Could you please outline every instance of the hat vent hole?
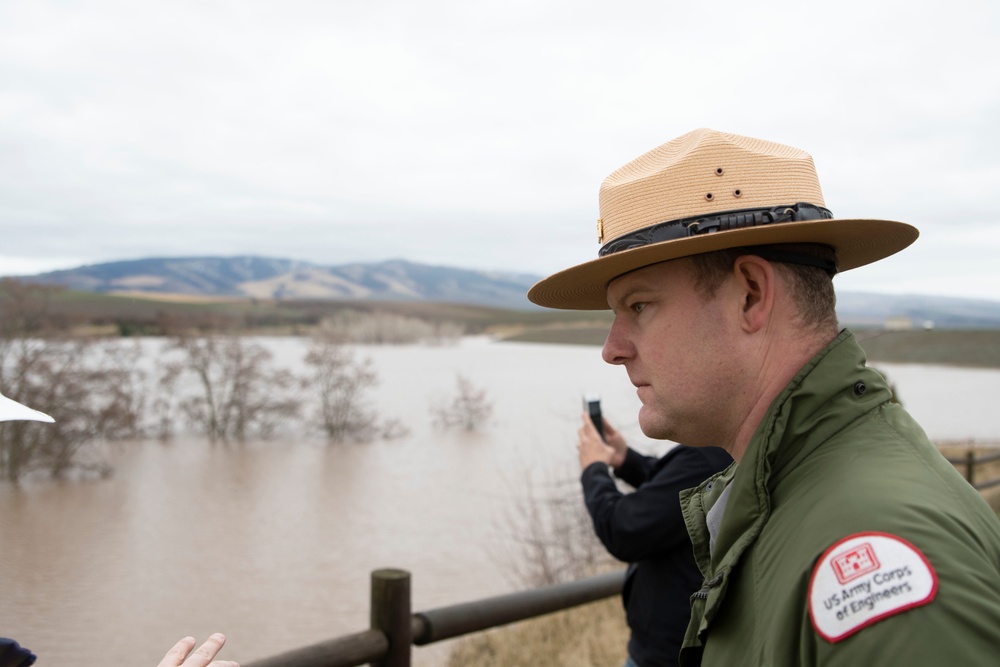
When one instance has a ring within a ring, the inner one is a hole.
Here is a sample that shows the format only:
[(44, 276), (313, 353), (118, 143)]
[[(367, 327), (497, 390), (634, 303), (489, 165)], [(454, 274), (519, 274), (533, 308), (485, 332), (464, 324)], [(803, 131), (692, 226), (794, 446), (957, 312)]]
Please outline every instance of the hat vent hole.
[(715, 196), (711, 193), (707, 193), (705, 194), (705, 198), (707, 201), (711, 201), (714, 197)]
[(742, 190), (740, 189), (735, 189), (733, 192), (733, 196), (737, 198), (741, 197), (742, 195)]
[(721, 167), (717, 167), (715, 170), (715, 174), (718, 176), (722, 176), (724, 173), (724, 169)]

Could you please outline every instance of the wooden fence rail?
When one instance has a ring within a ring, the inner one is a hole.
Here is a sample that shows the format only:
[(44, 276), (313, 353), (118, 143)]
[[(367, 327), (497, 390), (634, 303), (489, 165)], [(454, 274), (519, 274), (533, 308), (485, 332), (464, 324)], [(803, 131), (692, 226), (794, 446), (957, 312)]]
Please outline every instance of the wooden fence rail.
[(1000, 460), (1000, 451), (987, 454), (976, 455), (975, 451), (970, 448), (964, 457), (947, 457), (947, 460), (954, 465), (964, 467), (966, 479), (974, 488), (981, 491), (985, 489), (1000, 485), (1000, 477), (995, 477), (991, 479), (980, 479), (976, 472), (977, 467)]
[(382, 667), (409, 667), (411, 663), (411, 646), (428, 644), (570, 608), (620, 594), (624, 578), (624, 570), (564, 583), (411, 614), (410, 573), (400, 569), (380, 569), (371, 573), (371, 629), (336, 638), (268, 658), (248, 663), (243, 667), (353, 667), (370, 663)]
[[(625, 571), (618, 571), (561, 584), (415, 613), (411, 612), (410, 572), (397, 569), (379, 569), (371, 573), (371, 626), (368, 630), (339, 637), (247, 664), (243, 667), (354, 667), (370, 663), (379, 667), (410, 667), (412, 645), (420, 646), (563, 610), (620, 594)], [(964, 468), (966, 478), (978, 491), (1000, 485), (1000, 477), (980, 480), (976, 468), (1000, 460), (1000, 451), (978, 455), (971, 449), (962, 457), (946, 457), (950, 463)]]

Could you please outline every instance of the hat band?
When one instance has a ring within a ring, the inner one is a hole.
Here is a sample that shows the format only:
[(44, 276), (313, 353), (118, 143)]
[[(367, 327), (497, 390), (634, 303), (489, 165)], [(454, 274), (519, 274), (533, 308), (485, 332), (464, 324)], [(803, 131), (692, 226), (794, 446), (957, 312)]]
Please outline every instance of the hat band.
[(802, 202), (796, 204), (765, 208), (742, 209), (722, 212), (708, 216), (696, 216), (659, 223), (619, 237), (602, 246), (599, 252), (600, 257), (652, 244), (718, 232), (763, 225), (812, 220), (833, 219), (833, 214), (826, 208)]

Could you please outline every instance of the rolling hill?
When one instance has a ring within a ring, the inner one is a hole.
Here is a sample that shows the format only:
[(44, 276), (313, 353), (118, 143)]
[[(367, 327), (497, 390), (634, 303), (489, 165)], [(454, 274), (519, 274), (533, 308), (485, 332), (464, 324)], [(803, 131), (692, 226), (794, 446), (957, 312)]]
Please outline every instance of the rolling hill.
[(157, 296), (221, 297), (292, 300), (324, 300), (433, 301), (518, 309), (531, 307), (524, 294), (537, 278), (532, 276), (431, 266), (400, 260), (329, 267), (294, 260), (245, 256), (228, 258), (217, 257), (153, 258), (113, 262), (20, 277), (26, 281), (63, 286), (70, 289), (103, 293)]
[[(513, 273), (482, 271), (420, 264), (400, 259), (371, 263), (324, 266), (295, 260), (252, 256), (233, 257), (191, 257), (138, 259), (97, 264), (18, 278), (30, 282), (58, 285), (74, 290), (182, 300), (241, 299), (292, 301), (342, 300), (451, 303), (519, 310), (535, 309), (524, 294), (541, 276)], [(843, 323), (856, 326), (920, 328), (930, 325), (945, 328), (1000, 328), (1000, 301), (991, 301), (928, 296), (842, 292), (838, 294), (838, 313)]]

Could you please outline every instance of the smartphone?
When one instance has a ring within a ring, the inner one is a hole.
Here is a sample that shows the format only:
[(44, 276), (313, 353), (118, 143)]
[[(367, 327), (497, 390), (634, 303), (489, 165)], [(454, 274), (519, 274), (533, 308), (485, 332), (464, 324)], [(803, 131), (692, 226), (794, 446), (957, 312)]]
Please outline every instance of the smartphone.
[(589, 415), (602, 440), (606, 440), (604, 431), (603, 420), (601, 409), (600, 396), (596, 394), (585, 394), (583, 398), (584, 411)]

